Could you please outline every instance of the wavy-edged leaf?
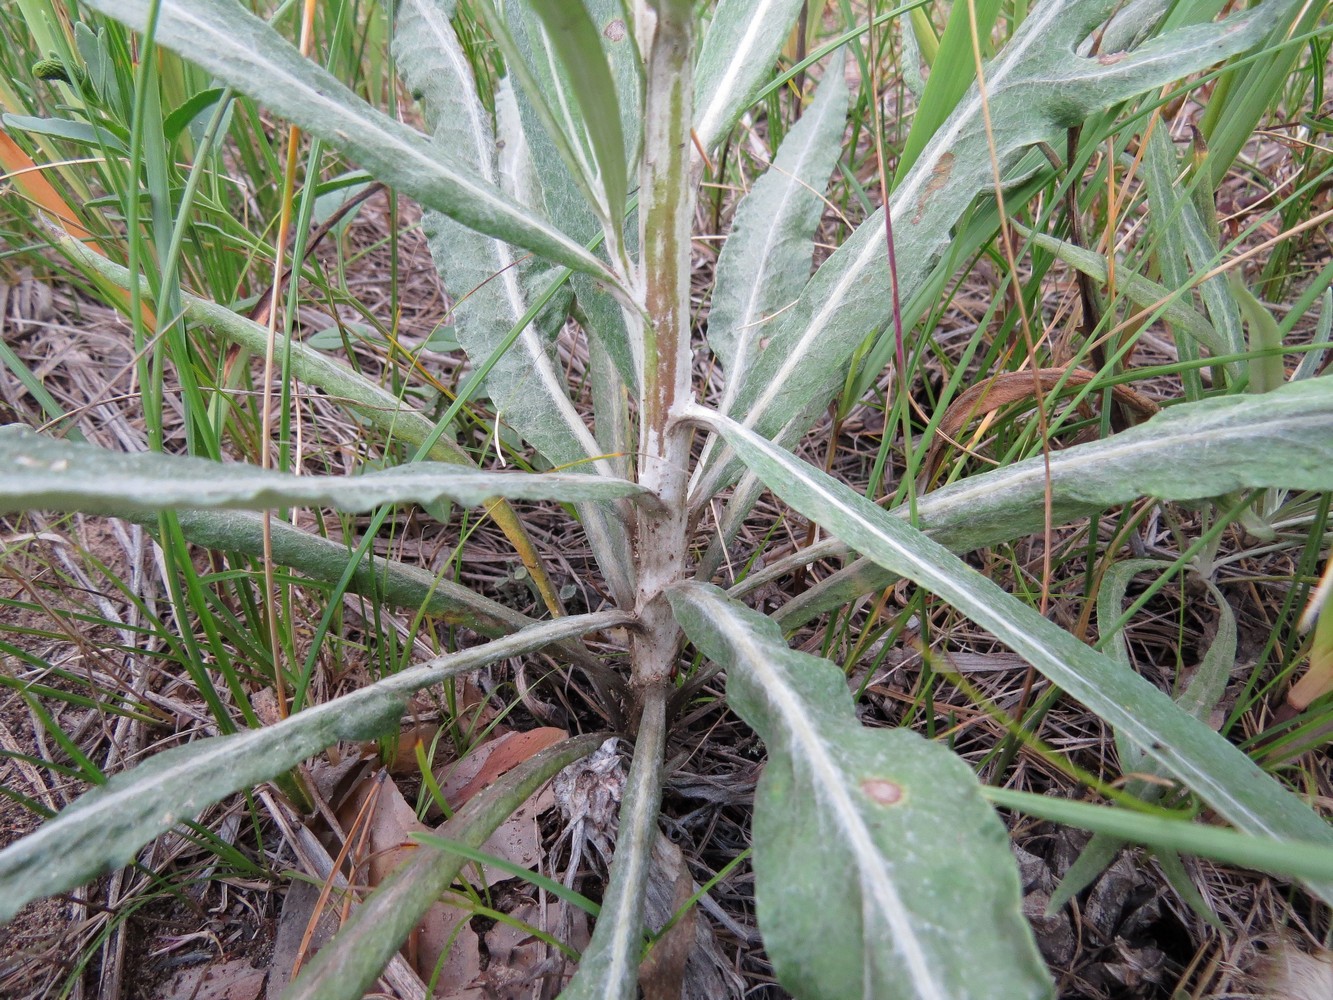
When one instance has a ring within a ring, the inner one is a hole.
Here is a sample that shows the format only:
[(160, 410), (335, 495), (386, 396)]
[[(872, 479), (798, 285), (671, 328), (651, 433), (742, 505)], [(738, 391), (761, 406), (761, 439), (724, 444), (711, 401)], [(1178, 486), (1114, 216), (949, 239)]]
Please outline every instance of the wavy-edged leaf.
[(783, 986), (798, 996), (836, 1000), (853, 997), (959, 999), (1051, 996), (1052, 986), (1022, 911), (1021, 887), (1004, 826), (982, 797), (975, 773), (952, 752), (906, 729), (869, 729), (859, 724), (844, 674), (827, 660), (788, 648), (776, 623), (707, 585), (689, 582), (667, 592), (677, 619), (696, 646), (727, 670), (727, 703), (763, 738), (769, 757), (755, 793), (753, 832), (757, 914), (766, 947)]
[(0, 480), (0, 512), (41, 509), (95, 513), (223, 508), (262, 510), (294, 505), (325, 506), (356, 513), (384, 504), (408, 502), (429, 503), (444, 499), (475, 506), (497, 495), (514, 499), (550, 499), (566, 501), (611, 500), (644, 492), (642, 488), (626, 481), (563, 473), (487, 472), (444, 463), (424, 462), (353, 476), (294, 475), (249, 465), (151, 452), (123, 453), (48, 437), (19, 424), (0, 427), (0, 465), (11, 471)]
[[(1170, 500), (1201, 499), (1252, 487), (1333, 490), (1333, 378), (1325, 377), (1289, 385), (1263, 396), (1225, 396), (1171, 407), (1145, 423), (1105, 439), (1051, 453), (1049, 469), (1053, 522), (1062, 523), (1144, 495)], [(1048, 471), (1042, 456), (981, 474), (920, 497), (917, 511), (921, 528), (939, 543), (958, 553), (1005, 541), (1042, 529)], [(777, 614), (787, 628), (891, 583), (895, 577), (868, 559), (861, 559), (799, 595)], [(793, 566), (839, 553), (840, 543), (823, 543), (794, 557)], [(785, 567), (775, 563), (770, 570), (779, 574)], [(892, 515), (906, 519), (906, 509)]]
[[(1259, 768), (1248, 756), (1177, 706), (1168, 696), (1109, 657), (1092, 650), (954, 556), (948, 550), (847, 487), (726, 417), (696, 406), (690, 417), (719, 431), (747, 464), (780, 498), (889, 571), (908, 578), (939, 596), (997, 637), (1067, 693), (1123, 733), (1169, 773), (1240, 829), (1256, 835), (1333, 844), (1333, 831), (1310, 807)], [(1309, 888), (1323, 899), (1333, 902), (1333, 883), (1316, 882)], [(1196, 462), (1188, 468), (1204, 471), (1205, 462)]]
[(710, 348), (722, 359), (727, 379), (722, 409), (727, 410), (753, 353), (777, 315), (794, 302), (809, 278), (814, 250), (814, 235), (824, 210), (823, 194), (840, 152), (850, 95), (843, 77), (843, 56), (840, 49), (828, 64), (815, 99), (784, 139), (769, 170), (761, 176), (737, 207), (732, 228), (718, 258), (714, 291), (709, 311), (707, 337)]
[[(500, 180), (490, 116), (477, 95), (470, 65), (449, 21), (451, 3), (434, 0), (404, 0), (398, 10), (393, 46), (399, 71), (424, 110), (437, 149), (450, 151), (491, 183)], [(442, 213), (427, 212), (422, 225), (430, 241), (432, 255), (447, 291), (456, 303), (453, 314), (459, 341), (475, 365), (485, 363), (529, 312), (530, 298), (520, 282), (519, 257), (506, 242), (471, 232)], [(491, 370), (486, 385), (503, 418), (554, 464), (582, 463), (598, 454), (596, 443), (571, 403), (537, 330), (529, 323)]]
[(387, 678), (361, 690), (307, 710), (263, 729), (205, 739), (162, 753), (85, 794), (56, 817), (0, 853), (0, 923), (11, 918), (26, 902), (75, 887), (103, 872), (130, 863), (140, 846), (228, 795), (277, 776), (335, 741), (371, 739), (399, 720), (408, 696), (417, 690), (484, 665), (627, 621), (621, 613), (601, 613), (558, 619), (472, 649), (435, 658)]
[[(1214, 24), (1180, 28), (1156, 37), (1130, 52), (1085, 56), (1074, 50), (1116, 5), (1108, 0), (1051, 0), (1036, 6), (986, 72), (988, 118), (982, 118), (983, 99), (974, 85), (930, 142), (890, 197), (900, 299), (911, 299), (950, 244), (952, 230), (976, 197), (993, 188), (991, 141), (1002, 172), (1009, 173), (1036, 142), (1056, 142), (1067, 126), (1081, 124), (1089, 114), (1240, 52), (1263, 36), (1290, 0), (1268, 0), (1255, 9)], [(755, 359), (731, 412), (770, 438), (791, 422), (804, 431), (843, 382), (848, 363), (867, 335), (885, 326), (891, 313), (882, 209), (869, 218), (817, 271), (794, 308), (777, 324), (764, 351)], [(734, 464), (720, 468), (716, 463), (696, 475), (691, 490), (692, 504), (712, 495), (734, 475)]]
[[(518, 255), (505, 242), (475, 233), (439, 212), (426, 212), (422, 226), (445, 287), (456, 302), (454, 314), (458, 340), (475, 365), (494, 363), (487, 377), (488, 392), (504, 419), (554, 465), (611, 476), (614, 467), (602, 457), (596, 440), (569, 399), (546, 342), (535, 325), (526, 321), (534, 297), (521, 285)], [(490, 119), (478, 97), (468, 63), (446, 14), (451, 4), (428, 0), (405, 0), (399, 9), (394, 44), (402, 77), (417, 94), (431, 126), (436, 148), (455, 150), (489, 181), (498, 181), (498, 167)], [(584, 505), (579, 508), (595, 554), (618, 600), (628, 601), (633, 591), (624, 528), (614, 513), (603, 507)]]
[(702, 149), (710, 150), (722, 140), (770, 79), (775, 62), (798, 17), (802, 4), (801, 0), (720, 0), (699, 51), (694, 73), (694, 130)]
[[(462, 855), (422, 842), (408, 862), (387, 878), (365, 902), (356, 907), (336, 937), (322, 948), (282, 995), (283, 1000), (360, 1000), (427, 911), (450, 886), (469, 859)], [(437, 833), (474, 849), (483, 845), (497, 827), (559, 770), (595, 750), (605, 737), (593, 734), (564, 741), (527, 759), (473, 797)]]
[(306, 59), (268, 25), (231, 0), (164, 0), (159, 4), (154, 0), (90, 0), (89, 6), (142, 32), (154, 7), (158, 8), (155, 42), (182, 55), (308, 132), (343, 151), (380, 179), (427, 206), (450, 215), (468, 227), (512, 242), (577, 270), (614, 280), (597, 256), (544, 221), (512, 203), (494, 183), (465, 168), (421, 134), (378, 112), (318, 65)]

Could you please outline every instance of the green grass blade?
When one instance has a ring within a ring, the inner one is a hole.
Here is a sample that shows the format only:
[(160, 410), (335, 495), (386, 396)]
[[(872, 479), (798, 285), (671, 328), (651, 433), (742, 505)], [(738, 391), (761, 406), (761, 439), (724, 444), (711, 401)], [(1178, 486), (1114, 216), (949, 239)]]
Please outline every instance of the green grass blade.
[[(590, 171), (590, 179), (602, 199), (602, 211), (612, 229), (619, 231), (623, 223), (628, 189), (628, 178), (624, 136), (616, 87), (602, 47), (601, 34), (582, 3), (569, 0), (534, 0), (531, 6), (542, 24), (545, 43), (569, 83), (569, 92), (560, 106), (575, 109), (587, 138), (595, 168)], [(626, 30), (622, 20), (620, 27), (622, 34)]]
[[(904, 177), (928, 143), (976, 79), (976, 63), (973, 44), (972, 13), (976, 15), (976, 33), (983, 46), (987, 45), (1001, 6), (1000, 0), (980, 0), (974, 3), (954, 3), (944, 33), (938, 44), (938, 51), (929, 58), (931, 71), (899, 158), (896, 175)], [(913, 10), (912, 17), (915, 26), (918, 10)], [(983, 47), (983, 58), (988, 54)]]
[[(304, 58), (264, 22), (228, 0), (167, 0), (161, 3), (155, 42), (178, 52), (308, 132), (342, 150), (381, 179), (425, 205), (449, 214), (475, 230), (508, 240), (576, 270), (586, 271), (616, 285), (603, 263), (576, 242), (536, 216), (512, 204), (498, 188), (453, 162), (425, 137), (371, 107), (324, 70)], [(142, 31), (155, 0), (92, 0), (90, 7)]]
[(1301, 880), (1333, 884), (1333, 846), (1321, 841), (1305, 841), (1255, 836), (1184, 820), (1178, 820), (1000, 788), (986, 787), (982, 793), (993, 804), (1032, 816), (1105, 834), (1123, 841), (1176, 851)]

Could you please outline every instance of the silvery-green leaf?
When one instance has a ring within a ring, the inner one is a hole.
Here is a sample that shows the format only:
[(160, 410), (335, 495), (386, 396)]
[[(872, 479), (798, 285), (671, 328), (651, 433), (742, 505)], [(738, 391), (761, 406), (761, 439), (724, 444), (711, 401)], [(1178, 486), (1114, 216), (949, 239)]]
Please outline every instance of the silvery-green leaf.
[(722, 359), (727, 381), (722, 409), (726, 410), (752, 354), (782, 310), (793, 303), (809, 278), (814, 250), (814, 235), (824, 209), (823, 193), (840, 151), (850, 95), (843, 78), (843, 57), (841, 49), (829, 62), (815, 99), (786, 136), (771, 165), (737, 207), (732, 229), (718, 258), (714, 291), (709, 310), (707, 337), (710, 348)]
[[(497, 166), (500, 186), (508, 194), (535, 214), (544, 215), (542, 188), (522, 124), (517, 99), (509, 77), (503, 77), (495, 88)], [(535, 322), (542, 337), (552, 340), (559, 335), (568, 317), (573, 296), (572, 284), (564, 282)], [(531, 255), (525, 255), (517, 264), (525, 296), (530, 297), (532, 290), (545, 288), (562, 277), (567, 270)]]
[[(558, 228), (585, 242), (592, 241), (599, 229), (598, 219), (574, 182), (554, 140), (540, 120), (531, 95), (519, 89), (516, 94), (520, 115), (534, 162), (541, 181), (546, 213)], [(601, 30), (604, 53), (615, 77), (620, 116), (625, 128), (627, 169), (633, 174), (638, 168), (642, 127), (643, 76), (638, 49), (623, 19), (624, 12), (618, 0), (586, 0), (586, 6)], [(641, 333), (635, 323), (627, 327), (621, 304), (608, 292), (606, 284), (578, 273), (572, 280), (578, 302), (600, 349), (609, 352), (626, 386), (638, 386), (642, 355)], [(505, 8), (506, 22), (514, 43), (534, 74), (546, 104), (559, 104), (562, 84), (549, 64), (540, 58), (540, 36), (526, 3), (508, 3)], [(618, 239), (624, 260), (632, 262), (637, 251), (637, 221), (631, 213)], [(567, 113), (577, 115), (576, 107)]]
[(573, 268), (613, 280), (603, 263), (578, 243), (507, 199), (493, 182), (478, 175), (435, 147), (427, 138), (374, 109), (322, 68), (303, 57), (268, 25), (231, 0), (166, 0), (159, 5), (153, 0), (90, 0), (89, 6), (142, 32), (152, 9), (159, 6), (155, 43), (172, 49), (300, 127), (346, 153), (379, 178), (427, 206), (448, 213), (469, 227), (510, 241)]
[(798, 17), (802, 5), (801, 0), (720, 0), (699, 51), (694, 73), (694, 130), (702, 148), (709, 151), (720, 142), (770, 79), (777, 58)]
[[(282, 994), (283, 1000), (359, 1000), (372, 987), (385, 966), (429, 910), (450, 887), (468, 860), (463, 855), (421, 842), (408, 862), (389, 876), (364, 902), (353, 908), (349, 920)], [(567, 739), (528, 758), (478, 793), (438, 830), (439, 836), (479, 849), (506, 818), (562, 768), (595, 750), (604, 737), (594, 734)]]
[[(637, 170), (641, 133), (643, 81), (639, 54), (626, 22), (623, 6), (615, 0), (578, 0), (569, 4), (545, 4), (524, 0), (512, 0), (504, 5), (504, 21), (485, 17), (506, 59), (508, 70), (519, 81), (518, 93), (529, 142), (550, 153), (551, 174), (542, 179), (565, 189), (558, 197), (569, 198), (575, 214), (600, 226), (614, 271), (627, 276), (634, 269), (624, 247), (625, 197), (608, 192), (601, 160), (613, 161), (617, 147), (623, 150), (623, 159), (612, 169), (628, 178)], [(572, 55), (564, 50), (570, 38), (553, 30), (553, 19), (576, 17), (584, 27), (582, 47), (598, 52), (599, 75), (607, 71), (614, 84), (593, 85), (576, 77), (589, 75), (585, 68), (573, 73), (567, 64)], [(621, 124), (619, 145), (599, 120), (607, 113), (592, 105), (605, 105)], [(562, 227), (561, 214), (551, 213), (551, 218)], [(564, 230), (577, 236), (579, 228)], [(585, 101), (582, 90), (591, 92)]]
[[(610, 475), (613, 467), (603, 459), (596, 440), (569, 399), (548, 345), (532, 323), (523, 324), (533, 299), (521, 285), (518, 255), (504, 242), (471, 231), (441, 213), (425, 212), (422, 224), (438, 271), (455, 304), (453, 313), (458, 339), (475, 366), (495, 361), (485, 384), (503, 419), (555, 466), (568, 466), (576, 472)], [(489, 117), (478, 98), (469, 65), (447, 17), (447, 6), (433, 0), (406, 0), (399, 6), (394, 46), (403, 78), (419, 97), (432, 128), (436, 148), (453, 150), (489, 181), (498, 182), (498, 167)], [(586, 504), (579, 509), (592, 548), (618, 600), (627, 601), (633, 590), (624, 529), (614, 510)]]
[(0, 511), (54, 510), (96, 513), (222, 508), (261, 510), (287, 506), (324, 506), (357, 513), (388, 503), (428, 503), (443, 499), (476, 506), (493, 497), (573, 501), (610, 500), (642, 493), (642, 488), (622, 480), (562, 473), (537, 474), (481, 471), (444, 463), (424, 462), (353, 476), (295, 475), (243, 464), (150, 452), (122, 453), (43, 436), (21, 425), (0, 426), (0, 465), (9, 473), (0, 478)]
[[(601, 214), (618, 233), (623, 223), (628, 186), (628, 170), (626, 160), (626, 138), (622, 129), (615, 83), (603, 50), (603, 43), (612, 41), (597, 27), (581, 0), (566, 0), (560, 3), (538, 2), (530, 5), (540, 24), (540, 53), (550, 81), (559, 89), (558, 110), (565, 116), (560, 125), (578, 131), (581, 166), (601, 201)], [(622, 19), (615, 19), (623, 49), (629, 51), (628, 32)], [(639, 88), (635, 83), (633, 93), (637, 97)]]
[[(1171, 407), (1145, 423), (1103, 440), (1051, 452), (1049, 469), (1053, 523), (1063, 523), (1145, 495), (1171, 500), (1201, 499), (1252, 487), (1333, 490), (1333, 378), (1324, 377), (1286, 386), (1260, 398), (1247, 395), (1214, 398)], [(962, 552), (1012, 539), (1041, 529), (1045, 519), (1044, 502), (1048, 471), (1041, 456), (969, 478), (919, 498), (917, 508), (921, 529), (951, 550)], [(891, 583), (893, 575), (863, 558), (806, 591), (777, 613), (784, 626), (789, 628)], [(837, 544), (821, 545), (796, 559), (806, 562), (836, 554)], [(893, 513), (905, 521), (905, 508)]]
[(437, 657), (353, 693), (309, 709), (262, 729), (205, 739), (160, 754), (83, 795), (58, 816), (0, 852), (0, 923), (9, 919), (29, 901), (75, 887), (105, 871), (129, 864), (140, 846), (226, 796), (277, 776), (336, 741), (372, 739), (399, 720), (409, 694), (481, 666), (596, 630), (624, 624), (626, 616), (615, 612), (558, 619), (462, 652)]
[[(436, 147), (465, 162), (485, 179), (500, 184), (500, 171), (490, 117), (479, 98), (469, 63), (449, 20), (454, 4), (448, 0), (404, 0), (398, 7), (393, 46), (400, 73), (423, 107)], [(485, 362), (528, 312), (531, 297), (520, 281), (520, 257), (507, 243), (470, 232), (441, 213), (427, 213), (422, 222), (445, 287), (455, 302), (453, 314), (460, 342), (475, 365)], [(598, 454), (594, 439), (574, 409), (537, 330), (529, 324), (492, 369), (486, 385), (507, 421), (555, 465), (578, 463)]]
[(727, 703), (763, 738), (769, 757), (755, 793), (753, 832), (757, 914), (766, 949), (785, 988), (802, 998), (932, 998), (1050, 997), (1052, 986), (1022, 911), (1021, 887), (1004, 825), (981, 796), (979, 782), (970, 768), (949, 750), (906, 729), (871, 729), (860, 725), (844, 674), (828, 660), (789, 649), (776, 623), (705, 584), (681, 584), (668, 593), (676, 617), (695, 645), (727, 671)]
[[(988, 118), (983, 120), (981, 96), (975, 84), (942, 126), (894, 192), (891, 201), (900, 300), (910, 300), (949, 246), (955, 225), (974, 199), (993, 188), (991, 141), (1001, 170), (1008, 173), (1035, 142), (1058, 143), (1067, 126), (1081, 124), (1089, 114), (1240, 52), (1262, 37), (1289, 0), (1273, 0), (1216, 24), (1188, 26), (1158, 36), (1129, 52), (1083, 56), (1074, 51), (1115, 5), (1107, 0), (1051, 0), (1036, 6), (986, 72)], [(770, 438), (796, 418), (819, 413), (843, 382), (849, 361), (866, 336), (888, 323), (891, 303), (883, 216), (877, 211), (817, 271), (794, 308), (785, 315), (750, 368), (731, 412)], [(698, 471), (690, 488), (694, 504), (734, 477), (734, 465), (722, 474), (715, 464)]]
[[(942, 546), (847, 487), (728, 418), (696, 406), (690, 417), (717, 430), (777, 496), (883, 567), (909, 579), (947, 601), (1030, 662), (1040, 672), (1147, 752), (1149, 757), (1241, 830), (1258, 835), (1333, 844), (1333, 830), (1307, 805), (1263, 771), (1248, 756), (1177, 706), (1167, 695), (1105, 655), (1092, 650), (960, 560)], [(1311, 892), (1333, 902), (1333, 883), (1311, 883)]]

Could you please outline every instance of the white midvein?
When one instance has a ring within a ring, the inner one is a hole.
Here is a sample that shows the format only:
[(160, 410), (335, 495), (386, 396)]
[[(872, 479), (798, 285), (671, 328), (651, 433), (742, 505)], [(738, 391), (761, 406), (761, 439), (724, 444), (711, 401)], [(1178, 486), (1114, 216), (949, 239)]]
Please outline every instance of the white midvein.
[[(465, 175), (449, 171), (417, 144), (404, 140), (406, 128), (366, 106), (345, 103), (310, 86), (307, 80), (272, 61), (262, 61), (266, 94), (288, 91), (300, 94), (305, 103), (342, 122), (351, 131), (374, 135), (382, 153), (400, 157), (424, 173), (452, 184), (459, 194), (465, 194), (484, 206), (491, 214), (511, 221), (530, 233), (538, 233), (592, 268), (592, 273), (606, 280), (614, 280), (600, 260), (558, 230), (509, 204), (494, 188), (477, 184)], [(191, 28), (213, 43), (215, 56), (220, 57), (224, 52), (248, 67), (256, 64), (255, 53), (244, 46), (242, 40), (181, 3), (170, 3), (163, 11), (164, 25), (173, 21), (182, 42), (188, 39), (194, 44), (198, 38), (191, 38)], [(321, 127), (308, 116), (303, 116), (306, 130), (336, 142), (342, 129)], [(110, 0), (90, 0), (91, 5), (114, 17), (124, 16)], [(251, 91), (234, 70), (229, 80), (247, 92)]]
[[(795, 160), (782, 176), (781, 195), (775, 208), (769, 215), (769, 224), (766, 228), (757, 259), (762, 264), (768, 260), (779, 238), (792, 203), (812, 189), (802, 181), (809, 161), (819, 150), (822, 136), (817, 120), (809, 122), (808, 140), (795, 154)], [(729, 371), (720, 410), (729, 412), (748, 364), (750, 345), (759, 335), (769, 317), (759, 317), (759, 300), (765, 284), (757, 273), (751, 281), (737, 322), (740, 335), (733, 354), (733, 371)], [(830, 108), (838, 106), (836, 102), (828, 101), (821, 107), (812, 108), (812, 112), (821, 115), (829, 114)], [(786, 144), (777, 155), (785, 161)], [(837, 86), (841, 82), (834, 80), (825, 85)], [(774, 174), (765, 175), (758, 183)]]
[[(484, 111), (473, 87), (470, 69), (452, 28), (429, 0), (410, 0), (435, 43), (437, 51), (445, 56), (467, 118), (470, 133), (473, 139), (476, 164), (484, 179), (496, 184), (489, 124), (483, 118)], [(541, 382), (547, 398), (586, 457), (598, 456), (601, 450), (561, 386), (533, 326), (529, 324), (518, 337), (533, 371)], [(520, 320), (527, 310), (512, 252), (507, 243), (492, 237), (489, 241), (512, 324)], [(613, 475), (614, 471), (606, 460), (597, 460), (593, 464), (602, 475)]]
[[(1104, 719), (1121, 730), (1224, 815), (1248, 832), (1283, 838), (1290, 834), (1270, 822), (1265, 812), (1235, 798), (1227, 782), (1219, 780), (1187, 751), (1161, 744), (1163, 734), (1148, 728), (1133, 712), (1101, 694), (1076, 670), (1066, 664), (1084, 657), (1103, 657), (1044, 620), (1033, 635), (1011, 624), (1008, 614), (1031, 619), (1029, 608), (950, 554), (951, 575), (931, 565), (879, 528), (850, 503), (823, 484), (819, 473), (757, 434), (724, 417), (698, 406), (689, 414), (724, 434), (735, 448), (738, 441), (781, 470), (781, 475), (760, 475), (773, 492), (806, 516), (815, 516), (823, 526), (874, 561), (917, 582), (959, 608), (1031, 662), (1043, 665), (1043, 671), (1075, 698), (1095, 708)], [(1257, 774), (1257, 766), (1219, 737), (1219, 751), (1225, 753), (1224, 765)], [(1159, 697), (1175, 708), (1168, 697), (1143, 681), (1145, 698)], [(803, 504), (798, 496), (803, 489), (813, 495)], [(839, 515), (851, 528), (838, 524)]]
[[(704, 609), (725, 637), (779, 717), (777, 727), (793, 744), (793, 757), (809, 767), (812, 790), (847, 838), (862, 885), (864, 906), (873, 905), (889, 928), (894, 945), (920, 998), (949, 1000), (944, 985), (936, 979), (931, 962), (913, 924), (913, 919), (892, 879), (887, 876), (884, 860), (847, 788), (849, 778), (833, 758), (818, 730), (812, 725), (802, 700), (792, 691), (782, 673), (772, 667), (768, 651), (735, 616), (723, 599), (701, 588), (691, 588), (684, 592)], [(873, 921), (863, 919), (864, 948), (878, 945), (869, 939), (873, 932)]]
[[(293, 715), (275, 725), (226, 737), (228, 744), (211, 754), (194, 754), (150, 775), (148, 779), (134, 780), (133, 770), (112, 777), (119, 785), (109, 791), (93, 790), (31, 834), (0, 851), (0, 881), (33, 858), (57, 857), (66, 849), (69, 838), (89, 829), (118, 829), (126, 811), (126, 801), (171, 807), (181, 799), (166, 795), (177, 785), (196, 790), (218, 770), (235, 771), (238, 756), (250, 760), (252, 747), (281, 750), (288, 741), (301, 740), (333, 718), (348, 718), (348, 710), (390, 695), (406, 695), (454, 675), (598, 629), (626, 623), (628, 617), (619, 613), (599, 613), (562, 618), (530, 626), (517, 633), (462, 652), (438, 656), (351, 694)], [(199, 809), (222, 798), (232, 790), (254, 782), (230, 782), (223, 791), (207, 790), (208, 802), (199, 803)], [(181, 817), (163, 814), (168, 827)], [(58, 868), (52, 865), (51, 874), (58, 875)], [(270, 776), (275, 768), (265, 767)]]
[[(743, 422), (745, 427), (753, 427), (807, 358), (822, 333), (842, 308), (849, 290), (863, 281), (862, 272), (884, 253), (882, 241), (868, 238), (864, 245), (807, 322), (796, 343), (764, 390), (751, 406)], [(982, 102), (978, 89), (974, 86), (963, 103), (952, 113), (928, 145), (926, 154), (916, 163), (892, 197), (891, 206), (904, 208), (915, 204), (924, 187), (933, 177), (941, 157), (953, 147), (964, 126), (980, 113)], [(1023, 31), (1006, 47), (1002, 56), (987, 77), (989, 95), (1001, 89), (1015, 69), (1020, 66), (1034, 43), (1045, 41), (1045, 25), (1063, 13), (1064, 4), (1050, 0), (1039, 5), (1023, 26)], [(872, 225), (878, 217), (878, 212), (862, 226)]]
[(741, 74), (752, 62), (751, 53), (758, 43), (766, 19), (772, 10), (782, 0), (761, 0), (753, 11), (745, 32), (728, 57), (726, 69), (709, 96), (708, 104), (696, 120), (695, 132), (704, 148), (709, 148), (719, 138), (712, 133), (718, 128), (718, 121), (727, 104), (727, 100), (737, 89), (737, 80)]

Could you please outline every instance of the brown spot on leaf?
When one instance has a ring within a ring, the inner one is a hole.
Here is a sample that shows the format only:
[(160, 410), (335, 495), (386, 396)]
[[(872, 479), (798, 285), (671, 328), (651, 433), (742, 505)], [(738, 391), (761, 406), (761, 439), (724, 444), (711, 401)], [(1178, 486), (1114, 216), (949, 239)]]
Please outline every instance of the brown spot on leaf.
[(861, 786), (866, 795), (880, 805), (889, 806), (897, 803), (903, 798), (903, 789), (899, 784), (885, 779), (870, 778), (862, 781)]
[(621, 41), (626, 37), (626, 26), (623, 20), (619, 19), (614, 19), (604, 28), (603, 33), (605, 37), (613, 43)]
[(1112, 65), (1124, 59), (1128, 54), (1128, 52), (1117, 52), (1098, 55), (1097, 62), (1102, 65)]
[(942, 189), (948, 182), (952, 172), (955, 158), (951, 152), (944, 152), (931, 173), (931, 178), (927, 183), (925, 189), (917, 203), (917, 210), (912, 220), (913, 224), (919, 223), (925, 210), (926, 205), (931, 196)]

